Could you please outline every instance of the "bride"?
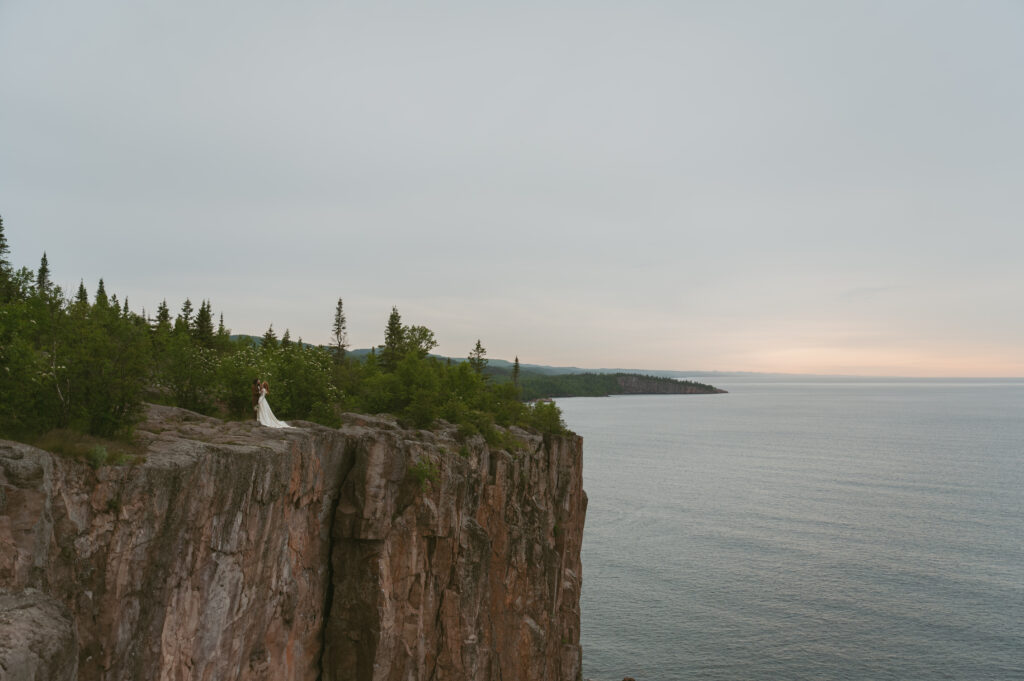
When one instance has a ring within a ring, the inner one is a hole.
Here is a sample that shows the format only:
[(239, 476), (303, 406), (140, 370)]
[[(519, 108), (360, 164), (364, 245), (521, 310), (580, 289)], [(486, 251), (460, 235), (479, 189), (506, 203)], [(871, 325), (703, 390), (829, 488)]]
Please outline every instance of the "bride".
[(278, 420), (274, 415), (265, 396), (269, 393), (269, 384), (264, 380), (260, 385), (257, 407), (257, 419), (261, 425), (273, 428), (291, 428), (291, 426), (285, 422)]

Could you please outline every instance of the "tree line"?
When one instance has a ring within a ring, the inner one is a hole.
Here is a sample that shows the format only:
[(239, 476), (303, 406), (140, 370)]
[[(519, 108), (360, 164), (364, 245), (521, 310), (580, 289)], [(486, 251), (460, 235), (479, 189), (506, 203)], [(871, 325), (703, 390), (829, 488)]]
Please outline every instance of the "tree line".
[(464, 361), (442, 360), (429, 354), (438, 342), (429, 327), (404, 324), (397, 308), (392, 308), (385, 327), (383, 343), (361, 359), (348, 355), (347, 326), (342, 298), (338, 298), (328, 347), (293, 341), (288, 330), (279, 338), (271, 325), (260, 339), (232, 336), (221, 314), (215, 323), (211, 302), (185, 300), (175, 314), (164, 300), (152, 317), (132, 311), (127, 300), (108, 293), (101, 278), (91, 296), (82, 282), (72, 295), (53, 284), (45, 252), (37, 269), (12, 266), (3, 221), (0, 217), (0, 437), (26, 439), (57, 429), (70, 429), (105, 437), (127, 435), (142, 416), (144, 402), (164, 403), (223, 418), (252, 418), (250, 385), (256, 376), (271, 383), (273, 409), (281, 418), (307, 420), (330, 426), (340, 425), (342, 412), (392, 413), (409, 426), (429, 428), (441, 418), (457, 425), (462, 435), (481, 434), (494, 445), (508, 437), (498, 426), (518, 425), (552, 433), (565, 430), (559, 410), (554, 404), (525, 405), (517, 381), (493, 381), (486, 375), (486, 351), (479, 340)]

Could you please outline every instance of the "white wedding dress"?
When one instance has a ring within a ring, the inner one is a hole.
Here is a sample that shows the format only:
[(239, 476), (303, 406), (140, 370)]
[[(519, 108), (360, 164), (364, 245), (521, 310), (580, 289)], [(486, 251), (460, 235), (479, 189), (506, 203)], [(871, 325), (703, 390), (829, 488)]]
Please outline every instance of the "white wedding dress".
[(266, 398), (267, 391), (261, 389), (257, 407), (257, 415), (259, 423), (264, 426), (274, 428), (293, 428), (288, 423), (279, 420), (275, 417)]

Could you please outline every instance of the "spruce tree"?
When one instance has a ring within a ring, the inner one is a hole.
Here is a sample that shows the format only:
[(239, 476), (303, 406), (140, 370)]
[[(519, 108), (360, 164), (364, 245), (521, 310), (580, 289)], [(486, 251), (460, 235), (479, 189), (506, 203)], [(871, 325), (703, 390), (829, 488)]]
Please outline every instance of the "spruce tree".
[(212, 315), (212, 306), (208, 300), (204, 300), (201, 304), (192, 327), (192, 334), (198, 343), (204, 347), (212, 347), (214, 338), (214, 333)]
[(80, 284), (77, 291), (75, 300), (75, 304), (88, 306), (89, 304), (87, 291), (84, 285), (84, 281), (80, 279)]
[(516, 388), (520, 388), (519, 387), (520, 363), (517, 355), (515, 357), (512, 374), (512, 378), (513, 384)]
[(273, 329), (272, 322), (262, 337), (262, 346), (265, 348), (278, 348), (278, 343), (277, 337)]
[(339, 362), (343, 359), (348, 346), (347, 337), (347, 322), (343, 307), (343, 300), (339, 297), (337, 301), (336, 308), (332, 330), (332, 342), (331, 346), (334, 352), (335, 360)]
[(381, 346), (380, 364), (385, 370), (392, 371), (396, 368), (404, 353), (405, 345), (405, 330), (401, 322), (401, 318), (397, 308), (393, 306), (385, 331), (385, 343)]
[(46, 252), (44, 251), (37, 274), (36, 281), (36, 289), (40, 296), (46, 297), (52, 289), (52, 285)]
[(287, 327), (281, 339), (281, 347), (285, 349), (289, 348), (292, 343), (289, 329)]
[(165, 298), (158, 307), (157, 314), (155, 320), (155, 329), (153, 330), (171, 332), (171, 321), (169, 309)]
[(95, 300), (93, 306), (96, 309), (107, 309), (109, 306), (109, 300), (105, 291), (104, 280), (100, 278), (95, 296)]
[(186, 331), (191, 331), (193, 322), (193, 316), (194, 310), (191, 301), (187, 297), (182, 306), (181, 311), (176, 320), (175, 329), (178, 330), (179, 326), (178, 322), (181, 322), (180, 326)]
[(469, 364), (477, 374), (482, 374), (484, 369), (487, 365), (489, 361), (485, 358), (486, 350), (482, 345), (480, 340), (478, 339), (473, 349), (469, 355), (468, 360)]

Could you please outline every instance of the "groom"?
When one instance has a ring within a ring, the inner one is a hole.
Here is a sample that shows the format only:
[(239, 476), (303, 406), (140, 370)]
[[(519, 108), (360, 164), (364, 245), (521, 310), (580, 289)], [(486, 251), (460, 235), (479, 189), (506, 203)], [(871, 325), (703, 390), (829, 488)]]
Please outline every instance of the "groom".
[(258, 404), (260, 393), (260, 382), (258, 378), (255, 378), (252, 384), (252, 404), (254, 412), (254, 418), (258, 421)]

